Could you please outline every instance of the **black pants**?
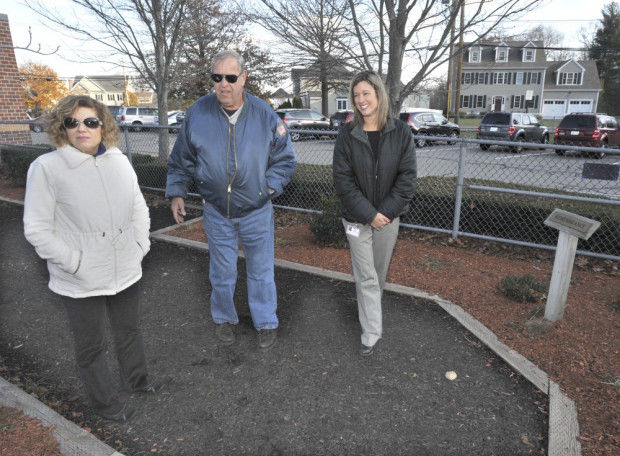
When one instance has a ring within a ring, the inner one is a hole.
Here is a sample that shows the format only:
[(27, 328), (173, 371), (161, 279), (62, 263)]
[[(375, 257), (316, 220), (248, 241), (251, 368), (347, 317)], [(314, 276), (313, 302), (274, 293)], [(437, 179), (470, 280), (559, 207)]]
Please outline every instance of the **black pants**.
[(113, 385), (111, 373), (104, 356), (106, 348), (105, 337), (106, 316), (110, 323), (115, 344), (116, 354), (119, 364), (121, 387), (129, 392), (147, 385), (147, 369), (142, 335), (139, 326), (140, 310), (139, 299), (141, 286), (137, 283), (113, 296), (99, 296), (84, 298), (63, 297), (64, 304), (73, 334), (78, 371), (90, 399), (96, 408), (114, 408), (118, 406), (117, 391)]

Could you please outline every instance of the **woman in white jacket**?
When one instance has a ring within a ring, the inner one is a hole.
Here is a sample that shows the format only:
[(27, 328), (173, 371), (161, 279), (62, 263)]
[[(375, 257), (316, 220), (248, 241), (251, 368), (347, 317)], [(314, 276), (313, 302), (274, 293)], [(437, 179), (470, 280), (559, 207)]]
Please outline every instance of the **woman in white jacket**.
[(163, 381), (148, 379), (142, 336), (139, 327), (139, 280), (142, 276), (141, 261), (150, 248), (149, 233), (150, 222), (148, 208), (138, 185), (136, 174), (127, 159), (116, 146), (118, 139), (118, 127), (104, 104), (85, 96), (64, 97), (50, 113), (48, 129), (51, 141), (59, 148), (41, 156), (30, 165), (27, 181), (24, 214), (25, 235), (40, 257), (46, 260), (50, 277), (49, 288), (62, 297), (73, 335), (78, 369), (88, 395), (96, 412), (107, 419), (126, 421), (135, 410), (120, 400), (111, 380), (110, 370), (105, 361), (105, 328), (106, 316), (111, 325), (120, 369), (121, 385), (126, 391), (155, 392), (163, 386)]

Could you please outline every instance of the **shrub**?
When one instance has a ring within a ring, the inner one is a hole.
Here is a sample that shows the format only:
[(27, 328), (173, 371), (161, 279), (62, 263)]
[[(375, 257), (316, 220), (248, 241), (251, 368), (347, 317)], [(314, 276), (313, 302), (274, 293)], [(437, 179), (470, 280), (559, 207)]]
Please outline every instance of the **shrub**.
[(310, 228), (314, 236), (315, 243), (322, 246), (331, 246), (341, 248), (347, 246), (347, 241), (342, 222), (340, 206), (340, 202), (336, 196), (321, 196), (322, 213), (316, 214), (313, 217), (310, 224)]
[(534, 302), (542, 300), (546, 298), (547, 288), (546, 284), (539, 281), (529, 274), (523, 276), (513, 275), (509, 275), (503, 279), (501, 286), (504, 293), (509, 297), (520, 302)]
[(52, 146), (42, 147), (35, 149), (26, 147), (14, 146), (5, 146), (0, 151), (0, 162), (4, 175), (10, 179), (12, 184), (17, 185), (25, 185), (28, 170), (31, 163), (41, 155), (54, 149)]

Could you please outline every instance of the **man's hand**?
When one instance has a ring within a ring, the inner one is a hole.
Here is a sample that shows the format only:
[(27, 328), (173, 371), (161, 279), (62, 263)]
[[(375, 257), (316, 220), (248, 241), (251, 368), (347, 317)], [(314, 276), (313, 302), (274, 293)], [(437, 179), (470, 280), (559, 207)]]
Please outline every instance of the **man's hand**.
[(182, 197), (172, 197), (171, 209), (173, 217), (176, 223), (182, 223), (186, 214), (184, 200)]
[(380, 230), (385, 226), (391, 222), (387, 217), (380, 213), (377, 213), (377, 214), (371, 223), (371, 225), (374, 229), (379, 230)]

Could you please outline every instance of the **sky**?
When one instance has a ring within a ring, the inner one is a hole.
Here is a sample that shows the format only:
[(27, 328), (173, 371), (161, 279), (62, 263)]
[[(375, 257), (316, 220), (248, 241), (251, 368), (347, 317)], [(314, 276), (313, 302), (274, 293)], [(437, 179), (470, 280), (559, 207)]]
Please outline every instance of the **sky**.
[[(23, 64), (29, 61), (45, 64), (53, 68), (60, 77), (71, 77), (81, 74), (122, 74), (121, 68), (99, 63), (81, 63), (84, 57), (100, 51), (102, 46), (91, 42), (77, 41), (72, 37), (55, 29), (45, 25), (42, 19), (25, 5), (25, 0), (0, 0), (0, 13), (8, 14), (14, 47), (25, 47), (29, 41), (28, 28), (32, 29), (32, 40), (31, 49), (37, 49), (40, 44), (42, 52), (51, 52), (60, 47), (57, 53), (47, 56), (40, 55), (24, 50), (16, 49), (17, 64)], [(540, 6), (534, 11), (513, 22), (515, 31), (530, 29), (540, 24), (553, 27), (564, 34), (564, 45), (568, 47), (581, 47), (579, 32), (582, 28), (593, 29), (602, 16), (601, 9), (612, 0), (543, 0)], [(71, 10), (70, 0), (43, 0), (44, 3), (49, 3), (62, 10)], [(275, 41), (264, 35), (264, 44)], [(260, 33), (254, 33), (253, 38), (260, 37)]]

